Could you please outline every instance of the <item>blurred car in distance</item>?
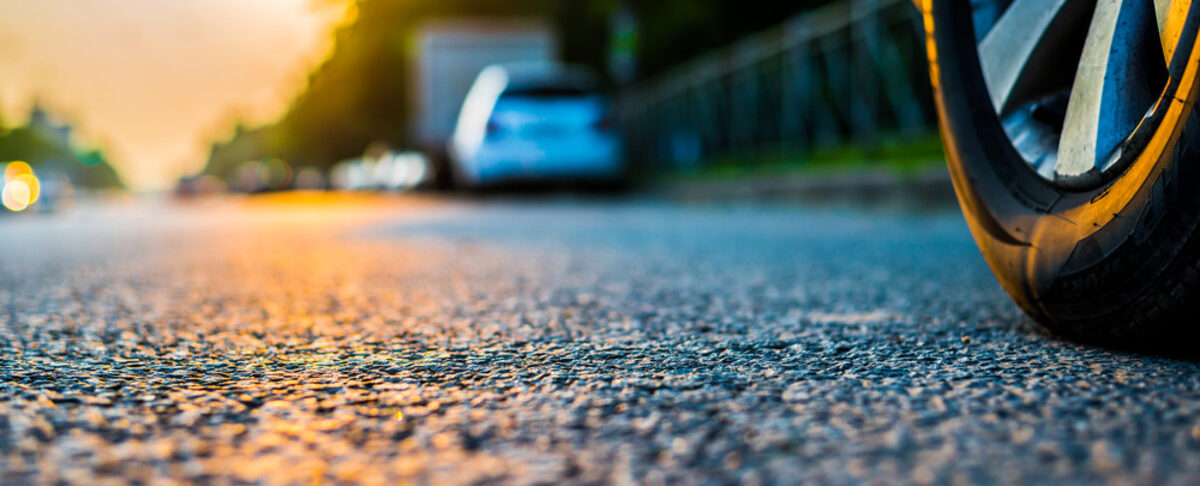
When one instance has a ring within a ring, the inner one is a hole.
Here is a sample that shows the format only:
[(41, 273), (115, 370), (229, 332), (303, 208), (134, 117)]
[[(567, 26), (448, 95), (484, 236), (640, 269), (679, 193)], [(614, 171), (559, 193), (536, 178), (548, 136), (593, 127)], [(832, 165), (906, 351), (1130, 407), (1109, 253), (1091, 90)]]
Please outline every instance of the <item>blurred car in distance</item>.
[(488, 66), (481, 72), (466, 98), (448, 149), (456, 186), (476, 188), (509, 183), (575, 183), (600, 186), (615, 185), (623, 179), (625, 171), (620, 138), (609, 116), (609, 101), (599, 92), (596, 75), (583, 68), (548, 62)]
[(466, 96), (482, 70), (492, 65), (522, 63), (552, 62), (561, 50), (553, 25), (544, 19), (515, 17), (502, 19), (465, 17), (432, 19), (421, 23), (416, 36), (418, 53), (411, 68), (414, 74), (408, 87), (413, 109), (411, 127), (413, 139), (417, 147), (438, 163), (438, 169), (444, 161), (449, 140), (453, 133)]

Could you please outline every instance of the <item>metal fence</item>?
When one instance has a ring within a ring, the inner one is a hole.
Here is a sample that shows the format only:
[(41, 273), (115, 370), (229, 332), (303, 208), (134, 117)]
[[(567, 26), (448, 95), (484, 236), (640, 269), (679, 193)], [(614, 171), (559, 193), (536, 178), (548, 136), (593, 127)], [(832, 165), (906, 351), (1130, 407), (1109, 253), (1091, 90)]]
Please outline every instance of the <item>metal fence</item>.
[(935, 121), (925, 65), (924, 36), (918, 13), (909, 0), (847, 0), (791, 19), (780, 26), (701, 57), (644, 84), (625, 91), (616, 104), (630, 157), (639, 163), (657, 167), (692, 166), (721, 159), (756, 160), (768, 155), (795, 156), (820, 148), (851, 142), (872, 143), (885, 133), (912, 134), (928, 131)]

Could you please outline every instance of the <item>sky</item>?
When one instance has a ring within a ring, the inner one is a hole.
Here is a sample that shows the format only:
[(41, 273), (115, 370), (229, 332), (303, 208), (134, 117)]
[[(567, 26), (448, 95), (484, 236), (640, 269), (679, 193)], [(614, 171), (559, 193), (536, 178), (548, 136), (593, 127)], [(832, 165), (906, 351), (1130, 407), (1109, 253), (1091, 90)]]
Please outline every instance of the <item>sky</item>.
[(282, 115), (291, 100), (304, 89), (307, 76), (331, 52), (333, 29), (346, 19), (345, 8), (329, 0), (0, 0), (0, 118), (7, 127), (25, 122), (35, 100), (74, 124), (82, 142), (105, 150), (125, 182), (135, 190), (167, 189), (180, 176), (202, 170), (211, 142), (228, 136), (238, 120), (251, 125), (268, 122)]

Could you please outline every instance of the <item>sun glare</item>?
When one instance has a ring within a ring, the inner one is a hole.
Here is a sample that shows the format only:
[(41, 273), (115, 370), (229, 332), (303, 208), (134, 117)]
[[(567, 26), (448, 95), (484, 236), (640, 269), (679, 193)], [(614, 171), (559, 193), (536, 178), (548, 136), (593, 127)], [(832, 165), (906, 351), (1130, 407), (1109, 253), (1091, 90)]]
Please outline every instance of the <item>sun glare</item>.
[(211, 142), (223, 137), (239, 123), (254, 125), (277, 119), (306, 85), (308, 73), (332, 52), (333, 31), (346, 15), (343, 2), (303, 0), (105, 1), (39, 0), (0, 2), (0, 52), (4, 52), (0, 72), (0, 119), (20, 124), (35, 102), (75, 126), (74, 137), (103, 147), (125, 183), (136, 189), (170, 188), (178, 177), (202, 169)]

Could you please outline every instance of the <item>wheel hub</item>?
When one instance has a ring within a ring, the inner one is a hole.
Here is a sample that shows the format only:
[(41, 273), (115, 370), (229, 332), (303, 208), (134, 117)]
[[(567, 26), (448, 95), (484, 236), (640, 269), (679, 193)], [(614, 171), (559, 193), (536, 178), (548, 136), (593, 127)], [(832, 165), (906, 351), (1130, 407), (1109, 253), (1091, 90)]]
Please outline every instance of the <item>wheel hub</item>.
[(1115, 177), (1140, 150), (1138, 133), (1152, 128), (1155, 108), (1163, 97), (1170, 77), (1169, 67), (1179, 44), (1193, 39), (1181, 39), (1181, 32), (1192, 0), (972, 0), (980, 63), (992, 104), (1014, 148), (1034, 171), (1051, 183), (1067, 189), (1087, 189)]

